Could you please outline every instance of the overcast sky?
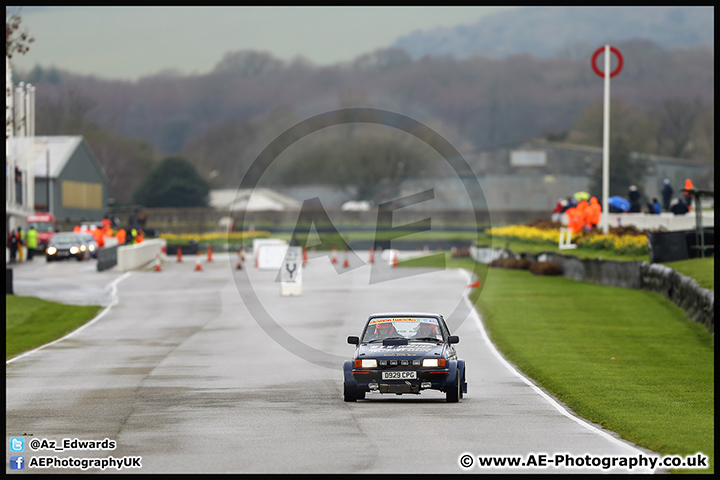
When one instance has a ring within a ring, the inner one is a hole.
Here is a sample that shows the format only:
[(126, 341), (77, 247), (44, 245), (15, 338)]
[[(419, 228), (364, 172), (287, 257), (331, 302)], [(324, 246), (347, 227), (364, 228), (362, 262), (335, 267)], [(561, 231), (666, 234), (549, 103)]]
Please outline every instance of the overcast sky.
[(419, 30), (431, 30), (441, 27), (474, 24), (484, 16), (509, 7), (51, 7), (6, 7), (6, 13), (19, 12), (23, 25), (35, 39), (28, 53), (13, 58), (15, 68), (26, 72), (38, 63), (45, 68), (53, 66), (76, 73), (131, 80), (171, 68), (185, 74), (209, 72), (227, 52), (249, 49), (267, 52), (280, 59), (289, 60), (301, 56), (319, 66), (351, 61), (363, 54), (391, 46), (398, 38)]

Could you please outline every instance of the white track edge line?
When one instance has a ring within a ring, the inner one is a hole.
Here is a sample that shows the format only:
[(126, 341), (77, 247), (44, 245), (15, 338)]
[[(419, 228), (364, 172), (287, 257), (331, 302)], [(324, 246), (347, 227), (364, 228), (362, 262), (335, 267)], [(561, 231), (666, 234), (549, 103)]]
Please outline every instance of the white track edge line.
[(30, 355), (47, 347), (60, 342), (72, 336), (93, 324), (103, 317), (118, 303), (117, 290), (117, 286), (121, 281), (130, 276), (132, 272), (127, 272), (116, 279), (107, 286), (111, 292), (111, 303), (101, 311), (98, 315), (88, 322), (60, 338), (29, 351), (23, 353), (6, 361), (6, 365), (11, 363), (19, 359)]

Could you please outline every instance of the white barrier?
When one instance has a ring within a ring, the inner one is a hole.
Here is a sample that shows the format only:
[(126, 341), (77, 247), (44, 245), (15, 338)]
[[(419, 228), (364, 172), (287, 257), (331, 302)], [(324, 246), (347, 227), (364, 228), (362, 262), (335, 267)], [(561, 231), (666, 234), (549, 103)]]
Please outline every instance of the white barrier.
[(147, 266), (156, 259), (156, 255), (163, 254), (164, 247), (166, 247), (166, 240), (162, 239), (145, 239), (141, 243), (130, 245), (125, 245), (118, 247), (117, 256), (117, 269), (120, 271), (126, 271), (138, 269)]
[[(609, 213), (608, 221), (610, 227), (624, 227), (633, 226), (640, 230), (656, 230), (663, 227), (666, 231), (675, 231), (692, 230), (696, 228), (696, 212), (693, 211), (683, 215), (675, 215), (671, 213), (665, 212), (659, 215), (642, 213)], [(714, 227), (714, 211), (704, 211), (702, 214), (702, 227)], [(567, 215), (562, 213), (561, 222), (563, 225), (567, 225)], [(601, 221), (598, 225), (602, 225)]]

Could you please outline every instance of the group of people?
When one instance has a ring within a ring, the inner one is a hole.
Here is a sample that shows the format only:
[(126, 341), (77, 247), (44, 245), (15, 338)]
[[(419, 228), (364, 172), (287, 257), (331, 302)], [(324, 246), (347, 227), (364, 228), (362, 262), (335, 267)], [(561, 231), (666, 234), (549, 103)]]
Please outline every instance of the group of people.
[(135, 226), (121, 227), (114, 231), (112, 227), (114, 223), (106, 216), (102, 221), (102, 227), (98, 227), (92, 226), (87, 229), (77, 224), (73, 230), (76, 234), (85, 231), (92, 234), (99, 248), (103, 248), (107, 238), (114, 237), (117, 241), (118, 245), (130, 245), (140, 243), (144, 240), (144, 233), (142, 229)]
[[(663, 186), (661, 191), (662, 205), (656, 196), (646, 206), (644, 211), (641, 205), (641, 197), (640, 193), (635, 185), (631, 185), (628, 191), (627, 198), (630, 204), (629, 212), (634, 213), (638, 213), (642, 212), (659, 215), (663, 212), (671, 212), (676, 215), (682, 215), (687, 213), (692, 210), (690, 195), (686, 192), (673, 199), (674, 190), (669, 179), (665, 178), (663, 181)], [(685, 180), (684, 190), (691, 190), (695, 189), (690, 178)]]
[(574, 203), (570, 197), (567, 200), (567, 206), (561, 213), (567, 214), (567, 221), (568, 229), (573, 233), (581, 232), (584, 229), (589, 231), (593, 229), (600, 221), (602, 209), (596, 197), (593, 196), (588, 199), (582, 199)]
[[(683, 194), (673, 199), (674, 191), (669, 179), (665, 178), (661, 192), (662, 198), (662, 203), (656, 198), (652, 198), (652, 201), (643, 206), (641, 202), (641, 194), (636, 185), (630, 186), (626, 197), (610, 197), (608, 206), (611, 213), (622, 213), (626, 212), (635, 213), (646, 213), (659, 215), (663, 212), (671, 212), (676, 215), (682, 215), (692, 210), (690, 195), (686, 191), (695, 189), (690, 179), (686, 179)], [(591, 197), (583, 191), (573, 196), (558, 200), (554, 208), (552, 217), (554, 221), (560, 221), (563, 212), (568, 215), (568, 225), (572, 232), (579, 231), (583, 228), (591, 230), (599, 221), (601, 209), (596, 197)], [(571, 216), (575, 221), (575, 227), (571, 226)]]
[(8, 241), (7, 246), (10, 252), (10, 262), (13, 263), (17, 261), (19, 256), (19, 261), (23, 261), (23, 255), (24, 247), (27, 247), (27, 260), (31, 262), (38, 245), (38, 231), (31, 225), (26, 235), (22, 232), (22, 227), (18, 227), (17, 230), (12, 230), (8, 237)]
[[(659, 215), (663, 212), (670, 212), (676, 215), (682, 215), (692, 211), (692, 204), (691, 195), (686, 192), (695, 188), (691, 180), (686, 178), (684, 188), (685, 192), (673, 199), (674, 190), (668, 178), (663, 179), (663, 186), (661, 192), (662, 200), (662, 204), (655, 197), (647, 206), (648, 213), (654, 213)], [(631, 212), (641, 212), (638, 206), (639, 200), (639, 196), (632, 192), (634, 186), (631, 186), (631, 190), (628, 195), (633, 194), (631, 201)]]
[[(102, 222), (102, 227), (88, 227), (77, 225), (73, 228), (73, 232), (77, 233), (84, 232), (90, 233), (93, 237), (99, 248), (103, 247), (107, 238), (112, 237), (116, 238), (119, 245), (128, 245), (140, 243), (144, 240), (144, 233), (140, 225), (144, 226), (147, 218), (145, 214), (137, 218), (138, 225), (134, 226), (122, 227), (113, 230), (113, 222), (106, 216)], [(11, 263), (25, 260), (23, 253), (27, 251), (27, 260), (31, 262), (38, 247), (38, 232), (31, 224), (26, 234), (23, 231), (21, 226), (15, 229), (8, 235), (7, 244), (9, 250)], [(68, 218), (66, 222), (71, 221)]]

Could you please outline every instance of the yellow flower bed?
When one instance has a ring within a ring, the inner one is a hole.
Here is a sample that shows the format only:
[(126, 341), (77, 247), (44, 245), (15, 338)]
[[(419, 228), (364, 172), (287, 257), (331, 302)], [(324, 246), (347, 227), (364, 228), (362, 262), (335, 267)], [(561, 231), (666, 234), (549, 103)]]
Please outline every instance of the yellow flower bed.
[(541, 229), (539, 228), (520, 225), (507, 226), (489, 229), (485, 231), (494, 237), (506, 238), (513, 239), (530, 243), (543, 243), (558, 244), (559, 232), (556, 230)]
[(244, 231), (242, 232), (211, 232), (199, 234), (180, 234), (164, 233), (160, 235), (160, 238), (166, 239), (168, 243), (179, 244), (195, 241), (199, 243), (240, 243), (257, 238), (266, 238), (270, 236), (269, 231), (260, 231), (250, 232)]
[(648, 253), (648, 242), (646, 236), (641, 236), (625, 235), (621, 236), (610, 234), (606, 235), (600, 234), (592, 234), (577, 238), (577, 243), (578, 247), (597, 249), (606, 249), (613, 250), (619, 253), (638, 254), (644, 254)]
[[(612, 250), (619, 253), (638, 254), (648, 254), (647, 236), (643, 235), (620, 235), (611, 234), (605, 235), (595, 232), (582, 232), (572, 236), (578, 247), (602, 250)], [(534, 227), (519, 225), (508, 226), (488, 229), (487, 232), (494, 237), (504, 238), (539, 244), (557, 244), (559, 240), (559, 231), (555, 229), (542, 229)]]

